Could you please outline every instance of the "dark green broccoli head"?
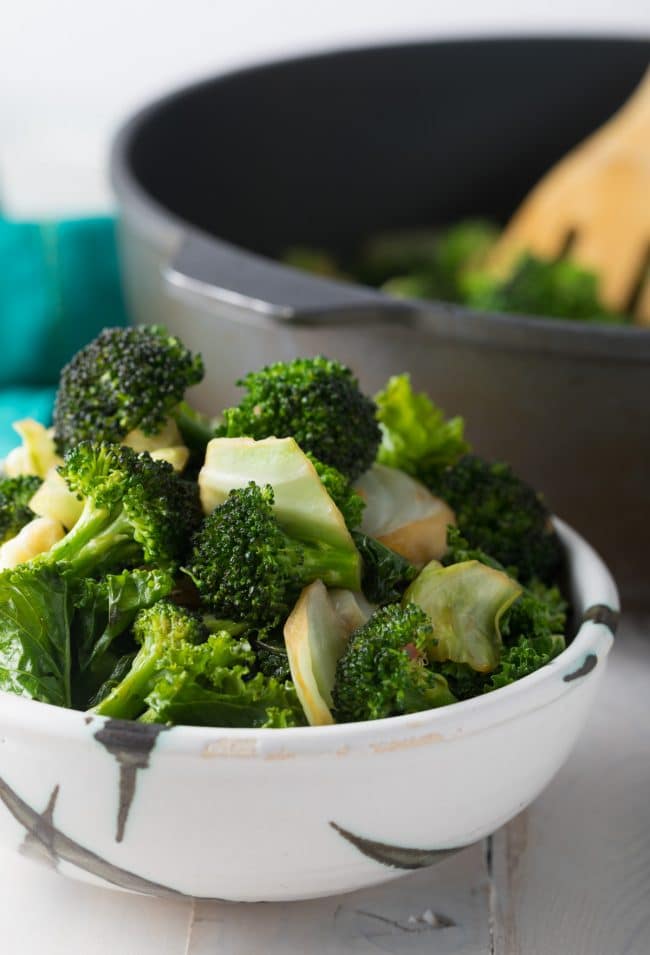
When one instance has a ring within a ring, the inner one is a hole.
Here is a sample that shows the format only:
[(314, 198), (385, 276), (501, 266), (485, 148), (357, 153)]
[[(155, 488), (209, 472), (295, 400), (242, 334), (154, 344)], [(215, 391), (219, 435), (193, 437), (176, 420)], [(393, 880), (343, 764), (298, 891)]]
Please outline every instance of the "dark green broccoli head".
[(472, 547), (456, 525), (447, 527), (447, 550), (441, 562), (446, 566), (472, 560), (476, 560), (494, 569), (504, 571), (512, 577), (516, 577), (516, 569), (505, 567), (502, 563), (486, 553), (480, 547)]
[(476, 456), (467, 455), (440, 476), (435, 490), (455, 511), (458, 529), (472, 548), (478, 548), (507, 568), (516, 569), (515, 575), (523, 584), (536, 577), (546, 582), (552, 581), (561, 563), (561, 552), (558, 538), (552, 526), (548, 509), (539, 495), (513, 473), (509, 466), (503, 463), (490, 463)]
[(500, 281), (480, 273), (468, 276), (465, 290), (468, 303), (481, 309), (551, 317), (578, 319), (623, 320), (623, 316), (618, 316), (606, 310), (599, 300), (598, 280), (595, 274), (566, 259), (551, 261), (543, 260), (527, 254), (520, 259), (511, 273), (505, 280)]
[(327, 585), (354, 588), (358, 578), (358, 556), (355, 551), (322, 544), (310, 544), (296, 540), (287, 535), (278, 524), (273, 512), (274, 493), (270, 485), (262, 488), (251, 482), (247, 487), (231, 491), (225, 502), (208, 516), (195, 537), (190, 572), (205, 603), (219, 616), (263, 627), (276, 625), (288, 615), (301, 589), (313, 580), (322, 579)]
[(39, 477), (29, 475), (0, 479), (0, 544), (12, 538), (28, 523), (35, 517), (29, 506), (29, 502), (42, 482)]
[(238, 382), (247, 392), (239, 405), (224, 412), (224, 422), (219, 432), (224, 438), (245, 436), (257, 439), (293, 436), (304, 452), (309, 452), (325, 464), (334, 467), (351, 480), (363, 473), (375, 459), (380, 439), (374, 402), (359, 390), (358, 383), (349, 369), (338, 362), (320, 356), (277, 363), (250, 374)]
[(273, 677), (279, 681), (284, 682), (291, 679), (291, 672), (287, 654), (285, 653), (277, 652), (265, 647), (259, 647), (256, 652), (257, 669), (264, 675), (268, 677)]
[(246, 634), (253, 647), (255, 655), (255, 669), (267, 677), (273, 677), (282, 683), (292, 679), (288, 653), (284, 641), (283, 633), (281, 627), (277, 629), (250, 631)]
[(425, 652), (433, 637), (431, 622), (425, 613), (412, 603), (404, 607), (394, 604), (378, 609), (365, 625), (353, 633), (337, 665), (333, 696), (336, 717), (339, 722), (369, 720), (419, 711), (455, 702), (444, 678), (427, 667)]
[(188, 387), (199, 382), (203, 376), (202, 359), (188, 351), (178, 339), (156, 325), (105, 329), (96, 339), (76, 354), (62, 372), (54, 410), (54, 422), (58, 452), (63, 453), (85, 440), (120, 442), (130, 430), (138, 428), (148, 435), (156, 433), (182, 399)]
[(82, 514), (72, 530), (41, 559), (49, 562), (56, 560), (69, 562), (72, 572), (89, 574), (131, 562), (172, 563), (181, 559), (202, 516), (197, 487), (179, 478), (167, 462), (152, 459), (147, 452), (138, 453), (124, 446), (101, 443), (83, 442), (68, 452), (60, 471), (70, 489), (85, 502)]
[(248, 487), (231, 491), (226, 501), (206, 518), (195, 538), (190, 571), (205, 603), (221, 616), (250, 621), (275, 623), (289, 612), (292, 600), (299, 588), (298, 582), (302, 563), (302, 547), (289, 539), (279, 527), (272, 511), (274, 496), (271, 486), (261, 488), (252, 483)]

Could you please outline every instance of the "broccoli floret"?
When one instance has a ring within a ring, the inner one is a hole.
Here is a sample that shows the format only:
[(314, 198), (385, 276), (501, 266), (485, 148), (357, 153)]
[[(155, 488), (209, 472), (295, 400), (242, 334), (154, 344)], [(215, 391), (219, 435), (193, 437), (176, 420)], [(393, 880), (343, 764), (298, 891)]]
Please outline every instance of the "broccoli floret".
[(483, 273), (469, 274), (464, 281), (464, 298), (470, 304), (481, 309), (560, 318), (623, 321), (625, 317), (608, 311), (599, 300), (598, 278), (595, 274), (566, 259), (548, 261), (526, 254), (518, 262), (509, 276), (504, 280), (495, 279)]
[(479, 219), (471, 219), (442, 230), (426, 229), (411, 229), (376, 235), (363, 246), (356, 270), (358, 277), (370, 284), (379, 285), (389, 294), (420, 298), (437, 298), (449, 301), (460, 301), (462, 278), (466, 270), (480, 268), (484, 263), (488, 252), (496, 238), (498, 230), (493, 224)]
[[(0, 573), (0, 603), (5, 610), (0, 625), (0, 686), (13, 692), (22, 692), (40, 700), (70, 706), (73, 653), (70, 632), (73, 627), (80, 671), (88, 671), (80, 680), (80, 695), (104, 676), (103, 663), (95, 673), (91, 666), (102, 649), (106, 649), (121, 626), (118, 611), (136, 607), (151, 585), (151, 578), (107, 581), (95, 588), (83, 579), (144, 562), (158, 564), (153, 589), (171, 585), (168, 575), (180, 560), (201, 517), (197, 490), (179, 479), (168, 464), (117, 445), (82, 443), (67, 455), (61, 471), (71, 490), (83, 499), (83, 511), (71, 531), (48, 550), (14, 569)], [(96, 655), (90, 645), (96, 637), (100, 645)], [(43, 670), (48, 678), (35, 678)]]
[(443, 469), (456, 463), (468, 449), (464, 436), (464, 423), (462, 418), (445, 419), (444, 414), (425, 394), (413, 392), (409, 375), (404, 374), (391, 377), (382, 391), (375, 396), (382, 437), (377, 459), (382, 464), (405, 471), (429, 487), (436, 484)]
[(163, 600), (137, 614), (133, 628), (133, 636), (140, 647), (128, 672), (121, 681), (95, 708), (95, 712), (102, 715), (126, 719), (136, 718), (146, 710), (145, 699), (153, 688), (162, 671), (170, 662), (170, 653), (188, 644), (199, 644), (207, 639), (208, 633), (198, 617), (185, 609)]
[(409, 583), (414, 580), (418, 573), (417, 568), (404, 557), (373, 538), (355, 530), (352, 536), (363, 561), (362, 580), (362, 589), (365, 596), (371, 603), (381, 605), (399, 601)]
[(516, 578), (516, 569), (508, 568), (479, 548), (470, 546), (468, 542), (456, 526), (450, 525), (447, 529), (447, 550), (441, 561), (445, 566), (472, 560), (476, 560), (494, 569), (503, 571)]
[(359, 590), (360, 560), (356, 550), (317, 542), (309, 543), (292, 538), (281, 529), (273, 513), (274, 494), (270, 485), (262, 488), (251, 482), (247, 487), (231, 491), (224, 504), (216, 508), (206, 519), (194, 539), (194, 548), (189, 571), (206, 605), (218, 615), (248, 622), (254, 626), (274, 626), (286, 617), (303, 587), (316, 579), (321, 579), (329, 586)]
[(344, 652), (337, 665), (333, 696), (336, 719), (340, 722), (369, 720), (423, 710), (456, 702), (444, 678), (426, 665), (425, 651), (433, 636), (431, 624), (426, 614), (412, 603), (404, 607), (389, 605), (376, 611), (365, 625), (353, 633)]
[(129, 448), (105, 443), (82, 442), (67, 454), (60, 472), (71, 490), (83, 500), (83, 509), (75, 525), (61, 541), (35, 561), (49, 564), (64, 562), (69, 576), (87, 576), (143, 562), (170, 566), (181, 559), (202, 516), (197, 488), (179, 478), (167, 462), (153, 460), (146, 451), (138, 454)]
[(487, 256), (498, 235), (498, 228), (492, 223), (478, 219), (468, 219), (448, 228), (440, 236), (436, 251), (436, 273), (440, 298), (451, 301), (461, 301), (463, 296), (463, 276), (468, 270), (477, 269), (484, 265)]
[(357, 493), (348, 478), (335, 468), (321, 462), (311, 454), (307, 454), (317, 472), (321, 482), (343, 516), (347, 527), (351, 530), (359, 526), (361, 522), (365, 503), (361, 495)]
[(62, 371), (54, 409), (54, 422), (57, 450), (63, 454), (84, 440), (119, 442), (132, 430), (139, 429), (146, 435), (157, 434), (182, 400), (187, 389), (203, 378), (203, 364), (200, 356), (192, 355), (178, 339), (159, 326), (141, 326), (128, 328), (108, 328), (78, 353)]
[(41, 479), (33, 475), (24, 475), (16, 477), (0, 479), (0, 544), (16, 536), (22, 528), (35, 517), (29, 506), (29, 502), (41, 484)]
[(515, 576), (524, 584), (536, 577), (546, 583), (552, 581), (560, 567), (561, 555), (559, 540), (552, 526), (549, 510), (539, 495), (513, 473), (509, 466), (503, 463), (490, 463), (475, 456), (468, 455), (442, 473), (433, 490), (441, 496), (455, 512), (458, 529), (473, 548), (479, 548), (507, 568), (515, 569)]
[(288, 658), (286, 651), (282, 652), (277, 652), (267, 647), (258, 647), (256, 654), (256, 661), (259, 672), (268, 677), (273, 677), (280, 682), (285, 682), (291, 679), (291, 672)]
[(247, 631), (246, 637), (252, 645), (255, 653), (255, 668), (266, 676), (276, 678), (280, 683), (291, 679), (291, 672), (288, 655), (282, 631), (278, 630), (269, 630)]
[(127, 672), (94, 709), (97, 714), (121, 718), (138, 718), (146, 722), (178, 723), (218, 726), (278, 726), (301, 725), (304, 720), (292, 685), (258, 673), (253, 674), (255, 655), (249, 642), (226, 631), (210, 634), (199, 617), (165, 600), (138, 614), (133, 629), (135, 639), (140, 647)]
[(357, 381), (348, 368), (338, 362), (320, 356), (273, 364), (250, 374), (238, 382), (247, 392), (238, 406), (224, 410), (224, 422), (219, 431), (221, 437), (251, 437), (256, 439), (293, 436), (303, 451), (313, 453), (322, 463), (335, 467), (352, 481), (362, 473), (374, 462), (380, 439), (379, 428), (375, 419), (376, 408), (372, 400), (360, 392)]

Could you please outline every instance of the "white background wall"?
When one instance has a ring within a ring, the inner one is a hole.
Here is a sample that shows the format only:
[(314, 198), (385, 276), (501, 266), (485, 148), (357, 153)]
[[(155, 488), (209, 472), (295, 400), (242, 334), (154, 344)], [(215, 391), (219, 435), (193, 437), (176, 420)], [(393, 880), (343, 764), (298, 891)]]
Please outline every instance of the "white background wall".
[(6, 212), (28, 215), (105, 208), (111, 203), (104, 175), (106, 150), (112, 130), (123, 116), (141, 102), (172, 85), (229, 66), (289, 52), (398, 37), (515, 32), (573, 32), (650, 34), (650, 0), (425, 0), (155, 0), (4, 0), (0, 22), (0, 192)]

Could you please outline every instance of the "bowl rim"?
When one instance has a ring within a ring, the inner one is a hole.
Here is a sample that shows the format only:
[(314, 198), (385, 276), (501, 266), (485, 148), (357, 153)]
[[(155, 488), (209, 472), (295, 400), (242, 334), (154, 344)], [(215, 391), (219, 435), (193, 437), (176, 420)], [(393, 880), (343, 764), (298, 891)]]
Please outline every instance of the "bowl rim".
[(486, 694), (439, 708), (371, 721), (278, 729), (149, 725), (97, 716), (84, 711), (63, 708), (0, 691), (0, 729), (9, 727), (18, 733), (42, 735), (59, 740), (86, 740), (88, 729), (93, 734), (108, 724), (123, 727), (127, 748), (130, 742), (136, 749), (138, 736), (160, 735), (156, 747), (177, 754), (212, 756), (255, 756), (280, 759), (296, 755), (346, 754), (354, 750), (389, 751), (448, 740), (482, 731), (547, 705), (583, 685), (583, 678), (600, 669), (613, 643), (613, 636), (620, 607), (616, 584), (602, 559), (586, 540), (561, 519), (554, 518), (554, 524), (566, 551), (572, 595), (581, 623), (571, 643), (550, 663), (514, 683)]

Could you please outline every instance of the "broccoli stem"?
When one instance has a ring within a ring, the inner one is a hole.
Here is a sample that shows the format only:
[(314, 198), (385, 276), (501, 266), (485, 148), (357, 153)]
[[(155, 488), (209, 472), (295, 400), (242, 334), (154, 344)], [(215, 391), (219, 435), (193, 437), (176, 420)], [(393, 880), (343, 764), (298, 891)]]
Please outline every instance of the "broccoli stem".
[(321, 578), (328, 587), (341, 588), (357, 591), (361, 588), (360, 573), (360, 564), (357, 551), (348, 552), (325, 546), (312, 546), (302, 543), (297, 549), (297, 555), (302, 552), (303, 558), (302, 567), (299, 572), (302, 579), (306, 581), (311, 581)]
[(144, 645), (137, 654), (128, 673), (121, 681), (93, 710), (98, 715), (124, 719), (136, 719), (145, 706), (145, 699), (151, 689), (153, 678), (157, 671), (159, 656), (158, 647)]
[(76, 574), (88, 575), (109, 569), (115, 566), (125, 567), (133, 560), (141, 559), (142, 553), (141, 548), (133, 539), (133, 531), (130, 521), (121, 512), (108, 527), (85, 545), (76, 557), (70, 562), (72, 571)]
[(204, 453), (207, 444), (215, 435), (215, 429), (213, 421), (195, 410), (187, 402), (183, 401), (173, 410), (172, 415), (180, 431), (185, 444), (191, 451)]
[(53, 564), (59, 562), (65, 563), (70, 574), (77, 576), (85, 576), (119, 563), (125, 564), (131, 556), (136, 556), (139, 551), (138, 545), (133, 541), (133, 532), (131, 524), (120, 507), (115, 515), (105, 508), (98, 508), (87, 498), (80, 517), (74, 526), (63, 539), (52, 547), (46, 556), (47, 564)]

